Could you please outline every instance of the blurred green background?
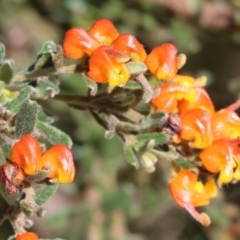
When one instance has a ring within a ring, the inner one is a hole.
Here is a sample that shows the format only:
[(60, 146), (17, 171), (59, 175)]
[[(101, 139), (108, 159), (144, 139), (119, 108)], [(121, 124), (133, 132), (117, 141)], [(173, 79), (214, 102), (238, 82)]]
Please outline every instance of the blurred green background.
[[(58, 237), (70, 240), (199, 240), (203, 239), (230, 240), (240, 239), (240, 184), (227, 185), (206, 209), (213, 221), (210, 227), (204, 228), (197, 223), (182, 209), (175, 205), (168, 192), (167, 184), (170, 173), (169, 162), (158, 162), (156, 170), (152, 175), (133, 168), (126, 163), (120, 141), (116, 138), (110, 140), (104, 139), (104, 130), (99, 126), (88, 112), (70, 109), (65, 105), (58, 102), (42, 102), (47, 110), (57, 116), (56, 126), (67, 132), (72, 138), (74, 142), (73, 150), (77, 168), (77, 175), (74, 183), (69, 186), (61, 186), (58, 191), (44, 206), (49, 210), (44, 219), (34, 219), (35, 223), (33, 229), (43, 238), (51, 238)], [(0, 0), (0, 41), (6, 45), (7, 51), (7, 57), (12, 58), (16, 61), (16, 71), (22, 70), (33, 63), (39, 50), (45, 41), (52, 40), (57, 43), (61, 43), (65, 33), (70, 27), (77, 26), (88, 28), (99, 18), (107, 18), (114, 22), (121, 33), (127, 32), (135, 35), (143, 44), (148, 52), (153, 48), (165, 42), (173, 42), (178, 46), (179, 52), (185, 53), (188, 57), (187, 63), (181, 71), (180, 74), (190, 74), (196, 77), (205, 74), (208, 78), (208, 89), (217, 109), (228, 106), (240, 96), (240, 0), (234, 0), (223, 1), (215, 0), (100, 0)], [(61, 89), (64, 93), (73, 94), (86, 94), (86, 88), (78, 75), (61, 76), (62, 83)], [(6, 240), (12, 230), (6, 222), (0, 229), (0, 240)]]

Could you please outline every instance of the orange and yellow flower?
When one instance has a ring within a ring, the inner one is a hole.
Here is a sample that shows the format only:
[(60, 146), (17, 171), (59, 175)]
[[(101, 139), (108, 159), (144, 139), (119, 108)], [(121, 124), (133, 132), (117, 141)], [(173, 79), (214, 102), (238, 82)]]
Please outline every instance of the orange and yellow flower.
[(109, 83), (109, 88), (111, 91), (114, 87), (119, 86), (124, 86), (127, 81), (129, 80), (130, 76), (130, 75), (126, 66), (124, 62), (118, 62), (118, 59), (121, 58), (121, 53), (114, 50), (113, 48), (105, 46), (104, 46), (97, 48), (94, 52), (89, 61), (89, 70), (87, 74), (90, 78), (97, 82), (102, 83)]
[(101, 45), (111, 45), (115, 39), (119, 36), (119, 34), (112, 22), (107, 19), (99, 19), (101, 20), (97, 20), (88, 31), (88, 33), (96, 39), (97, 39), (100, 44), (101, 42)]
[(121, 34), (113, 43), (113, 45), (112, 45), (115, 50), (125, 54), (129, 55), (132, 60), (137, 62), (141, 61), (142, 63), (146, 59), (147, 55), (142, 44), (132, 35), (128, 34)]
[(216, 112), (212, 117), (212, 125), (214, 141), (215, 140), (223, 138), (235, 139), (240, 137), (240, 119), (238, 115), (233, 111), (232, 111), (227, 108)]
[(66, 32), (65, 37), (63, 44), (64, 53), (66, 57), (68, 57), (72, 59), (80, 59), (86, 55), (91, 55), (94, 51), (96, 49), (101, 45), (100, 42), (91, 35), (85, 30), (84, 29), (75, 27), (76, 28), (72, 28)]
[[(220, 174), (218, 178), (218, 184), (222, 186), (222, 183), (228, 183), (232, 181), (234, 177), (234, 169), (236, 166), (236, 161), (238, 157), (238, 154), (239, 150), (237, 145), (238, 144), (228, 139), (220, 139), (215, 141), (212, 145), (202, 150), (200, 154), (199, 155), (199, 159), (200, 157), (202, 163), (207, 170), (213, 173), (217, 173), (220, 172)], [(235, 175), (237, 176), (237, 172)]]
[(43, 154), (41, 159), (44, 168), (50, 171), (47, 177), (52, 180), (51, 181), (51, 182), (60, 183), (70, 183), (73, 181), (75, 174), (75, 168), (73, 160), (73, 158), (71, 150), (67, 147), (63, 145), (59, 144), (57, 144), (52, 147)]
[(170, 43), (165, 43), (160, 46), (153, 49), (147, 57), (145, 61), (145, 63), (147, 66), (149, 70), (157, 79), (165, 81), (170, 81), (174, 79), (177, 73), (178, 69), (178, 65), (177, 50), (176, 46)]
[(196, 87), (194, 88), (197, 93), (193, 101), (187, 101), (186, 99), (182, 99), (178, 104), (179, 113), (181, 116), (185, 114), (189, 111), (193, 109), (202, 109), (208, 111), (210, 115), (214, 115), (213, 114), (215, 111), (215, 109), (210, 97), (209, 96), (205, 89), (201, 87)]
[(169, 113), (170, 113), (174, 112), (178, 110), (178, 105), (179, 101), (183, 100), (183, 99), (191, 103), (193, 102), (197, 94), (197, 92), (194, 87), (194, 82), (195, 82), (194, 78), (188, 76), (176, 75), (173, 81), (162, 85), (158, 88), (159, 92), (158, 96), (152, 100), (152, 105), (160, 111), (165, 111)]
[(170, 193), (177, 204), (184, 208), (198, 221), (202, 224), (206, 226), (210, 225), (210, 220), (208, 216), (204, 213), (199, 214), (194, 207), (203, 206), (209, 204), (211, 198), (215, 197), (217, 194), (217, 188), (213, 178), (209, 178), (205, 185), (200, 181), (198, 181), (198, 175), (188, 170), (181, 169), (177, 174), (170, 179), (169, 184)]
[(10, 156), (10, 160), (15, 163), (22, 168), (25, 174), (29, 175), (33, 175), (40, 171), (42, 168), (42, 164), (41, 159), (42, 151), (39, 143), (37, 139), (29, 134), (24, 134), (21, 138), (13, 147)]
[(186, 114), (181, 117), (182, 128), (181, 133), (181, 137), (182, 139), (187, 141), (191, 141), (190, 145), (195, 148), (200, 148), (198, 149), (209, 147), (212, 143), (212, 134), (211, 121), (211, 117), (209, 113), (205, 110), (201, 109), (193, 109), (189, 111)]

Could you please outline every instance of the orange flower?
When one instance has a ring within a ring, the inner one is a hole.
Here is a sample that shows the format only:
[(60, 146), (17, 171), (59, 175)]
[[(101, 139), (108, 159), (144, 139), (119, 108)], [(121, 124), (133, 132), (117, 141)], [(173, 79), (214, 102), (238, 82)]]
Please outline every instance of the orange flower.
[(43, 167), (50, 170), (48, 177), (49, 178), (51, 179), (51, 182), (64, 183), (70, 183), (73, 181), (75, 174), (75, 168), (73, 160), (73, 158), (71, 150), (67, 147), (63, 145), (59, 144), (57, 144), (52, 147), (43, 154), (41, 159), (43, 164)]
[(7, 193), (10, 195), (19, 192), (20, 188), (21, 185), (25, 178), (25, 175), (23, 171), (17, 164), (13, 163), (6, 162), (5, 164), (0, 167), (0, 181), (3, 182), (6, 188)]
[(124, 53), (130, 56), (133, 61), (139, 61), (143, 62), (146, 59), (147, 55), (142, 44), (132, 35), (128, 34), (121, 34), (113, 43), (113, 48), (117, 51)]
[(70, 58), (73, 59), (79, 59), (83, 57), (87, 54), (87, 55), (91, 55), (95, 49), (101, 45), (95, 38), (86, 31), (84, 29), (75, 27), (76, 28), (72, 28), (66, 32), (65, 37), (63, 44), (63, 48), (64, 50), (65, 56)]
[(205, 185), (202, 182), (198, 181), (198, 176), (194, 173), (188, 170), (182, 169), (169, 181), (169, 186), (170, 192), (173, 198), (176, 202), (178, 204), (182, 207), (186, 209), (194, 218), (202, 224), (206, 226), (210, 225), (210, 220), (208, 216), (204, 213), (199, 214), (194, 207), (203, 206), (209, 204), (211, 198), (217, 196), (217, 189), (213, 178), (209, 178)]
[(205, 148), (211, 145), (212, 141), (211, 119), (211, 118), (210, 114), (206, 111), (202, 109), (193, 109), (184, 114), (181, 118), (182, 127), (181, 136), (182, 139), (188, 141), (192, 141), (191, 146), (195, 148)]
[(150, 72), (159, 79), (161, 80), (168, 81), (173, 80), (178, 70), (177, 50), (176, 46), (170, 43), (166, 43), (154, 49), (153, 49), (146, 59), (145, 62)]
[(114, 40), (119, 36), (119, 34), (112, 22), (107, 19), (101, 19), (97, 21), (96, 21), (93, 25), (88, 31), (88, 33), (96, 39), (102, 44), (100, 45), (111, 45)]
[(210, 115), (212, 115), (215, 111), (213, 104), (208, 94), (204, 88), (200, 87), (195, 87), (194, 89), (196, 90), (197, 94), (195, 98), (194, 98), (192, 102), (190, 102), (185, 99), (181, 100), (178, 105), (179, 110), (179, 114), (182, 115), (186, 114), (189, 110), (196, 109), (203, 109), (209, 112)]
[(19, 234), (17, 235), (16, 240), (39, 240), (38, 235), (36, 233), (32, 232), (24, 232), (26, 233)]
[(90, 78), (97, 82), (102, 83), (109, 83), (109, 87), (111, 91), (115, 86), (124, 86), (127, 81), (129, 80), (130, 76), (130, 75), (126, 67), (125, 63), (119, 63), (117, 60), (122, 57), (121, 56), (122, 54), (116, 51), (112, 48), (110, 47), (102, 46), (95, 50), (89, 61), (89, 71), (87, 74)]
[(36, 174), (40, 169), (41, 171), (42, 165), (41, 160), (40, 160), (42, 152), (40, 145), (37, 139), (29, 134), (24, 134), (21, 138), (13, 147), (10, 156), (11, 161), (15, 163), (23, 169), (24, 173), (28, 175), (32, 175)]
[(215, 141), (212, 145), (204, 149), (199, 155), (199, 157), (206, 168), (209, 172), (216, 173), (220, 172), (220, 174), (218, 180), (218, 184), (220, 185), (223, 183), (228, 183), (232, 181), (233, 177), (233, 170), (236, 166), (236, 164), (235, 159), (238, 153), (238, 148), (237, 143), (233, 142), (230, 141), (232, 140), (226, 139), (222, 139)]
[(188, 102), (193, 102), (197, 94), (197, 91), (193, 88), (194, 84), (194, 78), (187, 76), (177, 75), (174, 79), (174, 81), (172, 82), (161, 85), (159, 88), (160, 91), (158, 96), (152, 100), (152, 105), (156, 107), (158, 110), (163, 111), (163, 110), (169, 113), (171, 113), (177, 110), (178, 105), (179, 101), (180, 101), (184, 99)]
[(238, 115), (233, 111), (227, 108), (219, 111), (212, 115), (212, 125), (214, 141), (215, 140), (222, 138), (226, 138), (235, 139), (240, 137), (240, 119)]

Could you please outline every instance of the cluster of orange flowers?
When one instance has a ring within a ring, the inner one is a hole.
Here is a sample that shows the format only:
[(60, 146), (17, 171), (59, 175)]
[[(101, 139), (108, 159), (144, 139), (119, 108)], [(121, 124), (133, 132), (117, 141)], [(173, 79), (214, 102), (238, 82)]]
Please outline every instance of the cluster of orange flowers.
[(217, 184), (220, 186), (225, 183), (240, 179), (240, 151), (239, 147), (240, 125), (240, 119), (234, 111), (240, 106), (240, 100), (228, 107), (219, 111), (215, 111), (214, 105), (204, 87), (206, 83), (206, 78), (202, 77), (195, 79), (190, 76), (177, 75), (177, 72), (185, 62), (184, 55), (177, 55), (177, 49), (175, 45), (167, 43), (155, 48), (147, 55), (141, 43), (133, 36), (129, 34), (119, 34), (113, 24), (104, 18), (96, 22), (88, 31), (81, 28), (73, 28), (67, 31), (63, 44), (65, 56), (74, 59), (87, 59), (89, 68), (87, 74), (89, 78), (98, 83), (108, 83), (110, 90), (117, 86), (123, 86), (131, 77), (125, 64), (130, 61), (135, 62), (143, 62), (147, 68), (162, 84), (158, 87), (159, 93), (151, 102), (152, 110), (157, 111), (165, 111), (170, 114), (177, 113), (181, 121), (181, 129), (179, 138), (172, 138), (176, 144), (187, 144), (194, 152), (198, 152), (198, 161), (202, 168), (209, 172), (204, 180), (198, 169), (194, 171), (181, 168), (174, 172), (173, 176), (169, 182), (170, 191), (174, 199), (179, 205), (187, 210), (198, 221), (205, 225), (210, 225), (210, 218), (204, 213), (199, 214), (194, 207), (207, 205), (212, 197), (217, 196), (217, 189), (214, 175), (217, 174)]
[(39, 141), (34, 137), (28, 134), (24, 134), (18, 142), (15, 143), (12, 149), (11, 153), (9, 157), (10, 160), (0, 167), (0, 180), (5, 184), (7, 192), (10, 194), (14, 194), (20, 190), (23, 182), (25, 181), (27, 177), (32, 176), (38, 174), (42, 170), (47, 171), (47, 178), (53, 183), (68, 183), (72, 182), (75, 174), (75, 168), (73, 160), (72, 152), (67, 146), (60, 144), (55, 145), (43, 153)]
[(145, 62), (146, 64), (151, 61), (151, 56), (148, 57), (143, 46), (132, 34), (120, 34), (112, 23), (106, 19), (102, 19), (95, 22), (93, 26), (88, 31), (78, 27), (72, 28), (66, 32), (65, 38), (63, 44), (64, 52), (66, 56), (72, 59), (80, 59), (86, 56), (89, 57), (89, 70), (87, 73), (88, 77), (98, 83), (109, 83), (109, 90), (111, 90), (117, 86), (124, 86), (131, 76), (125, 64), (130, 61), (137, 62)]
[[(199, 149), (198, 155), (200, 162), (205, 169), (211, 173), (205, 184), (198, 180), (198, 174), (188, 170), (182, 169), (177, 173), (175, 173), (169, 184), (170, 190), (173, 197), (178, 204), (186, 209), (200, 222), (204, 225), (208, 225), (210, 221), (208, 217), (205, 213), (200, 214), (195, 211), (194, 207), (208, 204), (210, 199), (217, 195), (217, 188), (212, 174), (219, 174), (217, 182), (220, 187), (223, 183), (228, 183), (235, 180), (240, 180), (240, 149), (238, 145), (240, 142), (240, 117), (234, 112), (240, 105), (239, 100), (227, 108), (217, 111), (215, 111), (213, 104), (206, 90), (202, 87), (205, 83), (205, 77), (195, 79), (189, 76), (177, 75), (177, 54), (163, 45), (157, 49), (165, 48), (165, 64), (172, 70), (167, 77), (160, 79), (168, 82), (159, 87), (159, 95), (151, 101), (154, 109), (161, 111), (163, 110), (169, 113), (178, 113), (181, 124), (180, 141), (187, 143), (192, 149)], [(175, 142), (179, 144), (179, 139)]]

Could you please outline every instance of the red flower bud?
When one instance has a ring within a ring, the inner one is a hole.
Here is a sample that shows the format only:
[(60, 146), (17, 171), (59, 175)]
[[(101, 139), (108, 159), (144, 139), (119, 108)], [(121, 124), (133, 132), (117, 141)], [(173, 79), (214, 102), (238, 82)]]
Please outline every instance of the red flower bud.
[(16, 240), (39, 240), (38, 235), (36, 233), (32, 232), (24, 232), (26, 233), (19, 234), (17, 235)]
[(42, 163), (40, 159), (41, 157), (42, 151), (39, 143), (37, 139), (29, 134), (24, 134), (21, 138), (13, 147), (10, 156), (11, 161), (15, 163), (22, 168), (25, 174), (29, 175), (33, 175), (40, 171), (42, 167)]
[(146, 59), (145, 62), (150, 72), (159, 79), (161, 80), (168, 81), (173, 80), (176, 75), (178, 68), (177, 50), (176, 46), (170, 43), (166, 43), (154, 49), (153, 49)]
[(49, 178), (50, 178), (52, 182), (63, 183), (70, 183), (73, 181), (75, 174), (75, 168), (73, 160), (73, 158), (71, 150), (67, 147), (63, 145), (59, 144), (57, 144), (52, 147), (43, 154), (41, 159), (43, 164), (43, 167), (49, 170), (50, 170), (48, 177)]

